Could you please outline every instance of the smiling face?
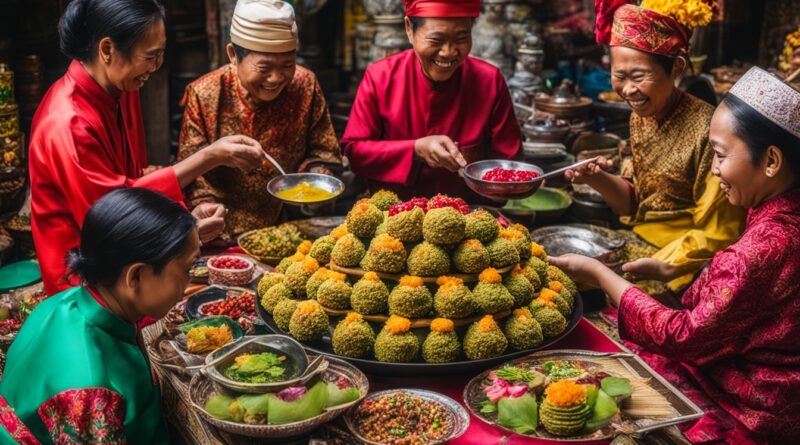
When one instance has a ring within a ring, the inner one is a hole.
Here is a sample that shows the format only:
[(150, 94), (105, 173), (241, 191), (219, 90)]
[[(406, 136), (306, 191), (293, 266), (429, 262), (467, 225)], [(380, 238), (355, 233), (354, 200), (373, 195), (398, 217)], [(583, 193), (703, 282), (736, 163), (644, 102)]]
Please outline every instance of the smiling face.
[(677, 94), (677, 90), (673, 84), (685, 65), (684, 59), (677, 59), (671, 72), (666, 72), (664, 68), (657, 63), (654, 58), (645, 52), (630, 48), (614, 45), (611, 49), (612, 73), (611, 81), (614, 91), (622, 97), (631, 107), (636, 114), (642, 117), (653, 117), (659, 120), (668, 114)]
[(232, 44), (229, 44), (227, 50), (230, 61), (236, 66), (237, 75), (242, 85), (248, 93), (248, 98), (258, 105), (275, 100), (292, 81), (296, 70), (296, 51), (277, 53), (250, 52), (240, 60), (236, 55)]
[(159, 69), (163, 62), (166, 45), (166, 38), (164, 21), (159, 18), (150, 25), (139, 40), (131, 47), (129, 54), (125, 55), (116, 48), (109, 37), (100, 41), (101, 51), (108, 53), (110, 62), (106, 69), (106, 74), (113, 87), (120, 91), (134, 92), (139, 90), (149, 78), (151, 74)]
[(710, 126), (710, 143), (715, 153), (711, 172), (720, 179), (721, 186), (731, 204), (747, 208), (755, 207), (771, 197), (783, 192), (795, 182), (794, 177), (786, 162), (780, 149), (775, 146), (769, 146), (759, 159), (754, 159), (749, 146), (735, 133), (738, 123), (735, 116), (723, 102), (714, 113)]
[(465, 16), (465, 18), (426, 18), (422, 20), (422, 24), (413, 30), (409, 19), (407, 17), (405, 23), (407, 36), (422, 67), (423, 74), (431, 80), (438, 82), (449, 80), (470, 53), (472, 46), (472, 37), (471, 33), (472, 19)]

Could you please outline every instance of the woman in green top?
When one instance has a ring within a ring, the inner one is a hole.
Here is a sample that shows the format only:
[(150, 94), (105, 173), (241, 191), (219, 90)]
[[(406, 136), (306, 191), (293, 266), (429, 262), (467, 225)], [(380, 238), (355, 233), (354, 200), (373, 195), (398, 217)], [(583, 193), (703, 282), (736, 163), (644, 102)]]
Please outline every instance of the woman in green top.
[(194, 219), (181, 205), (157, 192), (139, 188), (114, 190), (95, 203), (87, 214), (81, 232), (80, 247), (69, 253), (68, 267), (82, 278), (83, 285), (69, 289), (42, 302), (26, 321), (9, 350), (0, 389), (0, 443), (56, 443), (167, 444), (168, 439), (161, 409), (160, 394), (144, 352), (138, 347), (136, 323), (144, 317), (162, 318), (180, 300), (189, 281), (189, 271), (199, 254), (200, 242)]

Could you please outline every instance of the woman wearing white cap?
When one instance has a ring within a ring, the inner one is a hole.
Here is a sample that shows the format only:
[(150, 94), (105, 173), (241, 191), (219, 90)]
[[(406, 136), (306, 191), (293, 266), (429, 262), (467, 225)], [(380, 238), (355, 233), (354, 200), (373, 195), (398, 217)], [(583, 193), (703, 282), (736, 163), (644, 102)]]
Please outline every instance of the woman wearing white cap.
[[(714, 151), (712, 170), (731, 204), (749, 209), (745, 230), (739, 240), (714, 256), (707, 268), (682, 296), (680, 309), (668, 308), (595, 260), (577, 255), (567, 255), (550, 259), (551, 263), (563, 269), (579, 281), (602, 288), (618, 310), (620, 336), (658, 371), (679, 386), (705, 410), (706, 416), (685, 432), (693, 443), (797, 443), (800, 438), (800, 325), (800, 211), (800, 93), (763, 70), (753, 67), (732, 89), (715, 112), (710, 125), (710, 141)], [(700, 390), (692, 389), (692, 382), (699, 384)]]
[[(234, 13), (231, 28), (231, 42), (227, 48), (230, 64), (205, 75), (188, 86), (183, 101), (186, 106), (180, 140), (179, 159), (187, 158), (217, 138), (231, 134), (244, 134), (255, 139), (288, 171), (309, 171), (328, 174), (341, 164), (340, 150), (321, 88), (313, 72), (296, 65), (297, 32), (292, 5), (280, 0), (238, 0)], [(260, 170), (244, 175), (230, 168), (220, 168), (205, 174), (183, 191), (190, 207), (207, 201), (225, 204), (229, 211), (226, 227), (227, 234), (233, 237), (246, 231), (274, 224), (280, 216), (281, 204), (267, 193), (267, 183), (275, 173), (274, 169)]]

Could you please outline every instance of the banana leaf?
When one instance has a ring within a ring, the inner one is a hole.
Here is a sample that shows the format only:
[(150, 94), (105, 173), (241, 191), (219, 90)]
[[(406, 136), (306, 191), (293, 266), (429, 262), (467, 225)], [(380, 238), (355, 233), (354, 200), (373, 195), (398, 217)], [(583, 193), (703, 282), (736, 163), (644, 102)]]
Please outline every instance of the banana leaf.
[(328, 390), (325, 382), (317, 382), (308, 392), (298, 399), (293, 401), (282, 401), (275, 394), (270, 394), (268, 400), (268, 424), (283, 424), (306, 420), (317, 416), (321, 414), (325, 408), (328, 397)]
[(358, 389), (353, 387), (349, 387), (341, 390), (335, 383), (327, 383), (328, 400), (325, 407), (327, 408), (346, 404), (356, 400), (360, 397), (360, 393)]
[(235, 401), (230, 397), (222, 395), (214, 395), (205, 403), (204, 410), (209, 414), (217, 419), (229, 421), (233, 420), (233, 416), (230, 409), (231, 404)]
[(592, 417), (587, 422), (584, 430), (587, 432), (592, 432), (604, 427), (619, 410), (614, 398), (607, 394), (604, 390), (599, 389), (596, 401), (594, 404)]
[(534, 432), (538, 425), (538, 406), (535, 398), (528, 394), (514, 398), (504, 397), (499, 400), (497, 404), (498, 414), (498, 424), (511, 429), (516, 432), (522, 434), (529, 434)]

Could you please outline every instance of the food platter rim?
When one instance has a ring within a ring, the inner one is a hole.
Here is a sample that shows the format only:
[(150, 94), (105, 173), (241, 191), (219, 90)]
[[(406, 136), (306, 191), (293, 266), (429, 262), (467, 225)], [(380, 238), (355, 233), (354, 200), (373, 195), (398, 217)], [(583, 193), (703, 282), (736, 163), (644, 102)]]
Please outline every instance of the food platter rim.
[[(648, 372), (650, 377), (656, 380), (691, 409), (694, 413), (675, 417), (638, 428), (631, 436), (640, 437), (645, 433), (654, 430), (676, 425), (701, 418), (704, 414), (703, 410), (652, 368), (642, 359), (638, 355), (627, 352), (604, 352), (576, 349), (539, 350), (522, 357), (516, 358), (486, 370), (476, 375), (466, 384), (462, 393), (462, 399), (467, 410), (475, 417), (487, 424), (502, 430), (514, 433), (512, 430), (486, 419), (473, 410), (472, 406), (467, 402), (468, 390), (476, 384), (492, 371), (500, 367), (532, 359), (544, 359), (554, 356), (584, 356), (588, 359), (595, 358), (626, 358), (634, 361)], [(575, 439), (534, 436), (537, 440), (566, 443), (578, 443), (609, 439), (613, 437), (609, 435), (597, 438), (579, 438)]]

